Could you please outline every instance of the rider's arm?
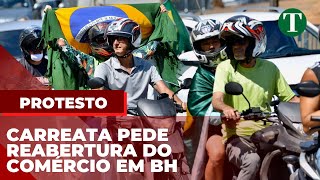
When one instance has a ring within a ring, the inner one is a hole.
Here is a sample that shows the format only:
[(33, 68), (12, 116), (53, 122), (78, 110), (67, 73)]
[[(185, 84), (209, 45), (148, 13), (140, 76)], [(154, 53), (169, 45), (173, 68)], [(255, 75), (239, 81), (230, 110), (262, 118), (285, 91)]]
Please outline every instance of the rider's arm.
[[(150, 69), (151, 73), (151, 78), (150, 83), (157, 92), (161, 94), (161, 93), (165, 93), (169, 95), (169, 97), (172, 97), (174, 93), (174, 92), (170, 90), (162, 80), (162, 79), (157, 70), (155, 66), (151, 65)], [(178, 96), (174, 95), (176, 96), (173, 97), (176, 103), (181, 105), (182, 106), (185, 111), (186, 109), (186, 104), (181, 101), (178, 97)]]
[(228, 119), (238, 120), (240, 117), (238, 112), (232, 107), (224, 103), (225, 87), (228, 81), (229, 75), (228, 71), (224, 68), (226, 67), (225, 63), (220, 63), (216, 69), (215, 80), (213, 87), (213, 91), (212, 104), (215, 109), (223, 113), (226, 117)]
[[(100, 63), (96, 68), (94, 72), (94, 78), (98, 77), (99, 78), (103, 79), (105, 83), (105, 86), (107, 82), (108, 84), (108, 78), (107, 80), (108, 74), (109, 71), (110, 73), (110, 69), (108, 69), (107, 65), (105, 63)], [(105, 87), (102, 87), (98, 88), (93, 90), (103, 90), (104, 88)]]
[(278, 98), (279, 96), (280, 101), (289, 102), (300, 102), (300, 99), (297, 97), (296, 97), (294, 93), (285, 79), (278, 68), (274, 68), (276, 69), (275, 84), (276, 85), (275, 90), (275, 94)]
[(80, 68), (84, 68), (89, 76), (90, 77), (94, 76), (93, 75), (94, 69), (94, 63), (95, 59), (94, 57), (84, 53), (80, 51), (75, 49), (66, 42), (67, 41), (62, 38), (60, 38), (57, 40), (57, 44), (61, 49), (65, 56), (67, 56), (66, 60), (70, 60), (74, 63), (76, 63), (78, 64)]
[(213, 107), (218, 111), (222, 112), (224, 116), (228, 119), (238, 120), (240, 117), (236, 110), (234, 108), (230, 106), (225, 104), (223, 100), (224, 98), (224, 93), (220, 92), (214, 92), (213, 94), (212, 103)]
[[(319, 96), (313, 97), (305, 97), (301, 96), (300, 99), (300, 107), (301, 115), (303, 126), (305, 132), (308, 132), (310, 128), (317, 126), (320, 126), (320, 122), (311, 121), (311, 116), (320, 116), (320, 109), (319, 111), (320, 103), (320, 94)], [(319, 82), (316, 76), (312, 70), (311, 69), (307, 69), (304, 74), (302, 78), (301, 82), (305, 81), (309, 81), (309, 80), (319, 83)]]
[[(169, 97), (172, 97), (174, 93), (174, 92), (170, 90), (162, 80), (161, 80), (157, 82), (156, 82), (154, 86), (153, 86), (156, 91), (161, 94), (161, 93), (165, 93), (169, 95)], [(176, 95), (173, 97), (176, 103), (182, 106), (185, 111), (186, 109), (186, 104), (181, 101), (177, 95)]]

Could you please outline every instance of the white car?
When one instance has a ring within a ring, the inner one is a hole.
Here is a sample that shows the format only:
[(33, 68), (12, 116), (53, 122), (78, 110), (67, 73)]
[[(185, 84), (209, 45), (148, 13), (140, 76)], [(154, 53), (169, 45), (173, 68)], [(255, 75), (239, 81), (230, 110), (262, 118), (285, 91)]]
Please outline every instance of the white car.
[[(263, 22), (267, 36), (267, 47), (265, 53), (261, 54), (260, 57), (273, 62), (280, 70), (289, 84), (292, 85), (299, 83), (304, 72), (307, 68), (315, 64), (315, 62), (320, 61), (319, 29), (308, 21), (307, 24), (307, 28), (302, 34), (294, 38), (292, 37), (286, 36), (278, 29), (278, 19), (281, 13), (281, 9), (277, 8), (272, 8), (270, 9), (279, 12), (239, 12), (225, 13), (202, 15), (198, 17), (186, 16), (182, 16), (183, 20), (189, 31), (194, 27), (197, 22), (197, 18), (204, 19), (214, 19), (218, 20), (222, 23), (229, 18), (236, 15), (245, 15)], [(186, 61), (191, 64), (195, 64), (198, 60), (192, 51), (180, 55), (179, 57), (185, 65)], [(193, 77), (197, 67), (190, 66), (188, 67), (183, 67), (181, 73), (183, 74), (181, 79), (188, 77)], [(248, 9), (243, 9), (240, 11), (245, 11)]]

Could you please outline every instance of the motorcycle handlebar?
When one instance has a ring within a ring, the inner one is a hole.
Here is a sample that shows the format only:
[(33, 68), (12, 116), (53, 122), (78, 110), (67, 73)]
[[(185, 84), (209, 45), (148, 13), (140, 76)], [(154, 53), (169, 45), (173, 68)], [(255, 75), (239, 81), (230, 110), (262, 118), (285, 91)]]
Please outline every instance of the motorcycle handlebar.
[(176, 108), (176, 112), (178, 113), (182, 113), (187, 111), (185, 110), (184, 110), (182, 106), (178, 104), (175, 104)]
[(320, 122), (320, 116), (311, 116), (311, 121), (316, 121)]
[[(127, 109), (127, 113), (128, 115), (139, 116), (139, 115), (136, 109)], [(175, 104), (176, 112), (178, 113), (182, 113), (187, 111), (185, 110), (184, 110), (182, 106), (178, 104)]]
[[(308, 135), (312, 135), (313, 133), (318, 132), (320, 131), (320, 126), (315, 126), (317, 127), (312, 127), (307, 133)], [(320, 116), (311, 116), (311, 121), (316, 121), (320, 122)]]
[(137, 109), (127, 109), (127, 114), (129, 115), (138, 116), (138, 114), (136, 110)]
[[(260, 112), (256, 113), (242, 113), (240, 114), (240, 118), (242, 118), (246, 120), (253, 120), (257, 121), (260, 120), (264, 120), (268, 121), (268, 117), (271, 117), (275, 115), (274, 113), (264, 112)], [(227, 119), (225, 115), (221, 114), (221, 120), (225, 120)]]

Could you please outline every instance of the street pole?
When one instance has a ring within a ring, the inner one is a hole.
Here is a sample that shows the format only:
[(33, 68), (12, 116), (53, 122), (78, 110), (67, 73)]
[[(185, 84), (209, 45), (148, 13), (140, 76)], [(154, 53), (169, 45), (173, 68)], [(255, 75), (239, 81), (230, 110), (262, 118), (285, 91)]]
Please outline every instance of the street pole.
[(189, 7), (188, 0), (184, 0), (184, 12), (187, 13), (188, 13), (189, 9)]
[(201, 0), (201, 14), (205, 14), (204, 13), (206, 9), (206, 7), (205, 0)]
[(279, 0), (270, 0), (270, 6), (279, 7)]

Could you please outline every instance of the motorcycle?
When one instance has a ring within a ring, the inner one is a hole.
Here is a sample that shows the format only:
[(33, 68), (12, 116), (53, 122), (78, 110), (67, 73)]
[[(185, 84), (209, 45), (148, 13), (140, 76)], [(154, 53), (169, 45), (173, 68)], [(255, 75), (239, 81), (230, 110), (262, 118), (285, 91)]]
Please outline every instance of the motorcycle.
[[(301, 123), (298, 103), (282, 102), (274, 103), (270, 104), (273, 105), (276, 113), (270, 113), (262, 112), (259, 107), (251, 107), (250, 103), (243, 93), (243, 89), (241, 85), (235, 82), (231, 82), (225, 85), (226, 93), (233, 95), (242, 95), (246, 100), (248, 102), (249, 108), (241, 113), (241, 118), (249, 120), (260, 120), (273, 124), (254, 133), (250, 138), (251, 142), (253, 142), (262, 161), (258, 176), (260, 180), (275, 179), (288, 179), (296, 176), (295, 171), (299, 168), (298, 157), (301, 151), (299, 145), (303, 140), (303, 134), (292, 125), (294, 123)], [(214, 121), (221, 121), (224, 117), (223, 115), (212, 117), (209, 116), (213, 108), (209, 108), (203, 124), (202, 131), (205, 132), (209, 123), (214, 119)], [(196, 159), (204, 156), (205, 147), (198, 146)], [(196, 170), (192, 169), (192, 174), (191, 179), (201, 179), (203, 174), (195, 172)], [(233, 177), (228, 177), (233, 179), (236, 177), (239, 170), (229, 163), (225, 166), (230, 166), (233, 171)], [(204, 140), (204, 133), (200, 136), (200, 141)], [(193, 168), (200, 165), (195, 163)]]
[[(182, 127), (181, 122), (177, 122), (177, 113), (180, 112), (180, 113), (184, 112), (183, 108), (178, 104), (174, 103), (173, 97), (169, 97), (168, 94), (160, 94), (157, 98), (157, 100), (141, 99), (138, 101), (136, 109), (128, 109), (127, 114), (140, 117), (131, 119), (136, 122), (132, 122), (136, 125), (122, 125), (129, 122), (125, 122), (131, 118), (126, 118), (121, 121), (114, 121), (111, 123), (107, 123), (111, 129), (114, 123), (121, 127), (126, 128), (138, 127), (139, 128), (151, 128), (155, 130), (160, 128), (164, 128), (168, 129), (168, 135), (167, 133), (168, 141), (166, 142), (160, 142), (155, 140), (147, 143), (155, 145), (157, 148), (162, 144), (168, 144), (171, 148), (172, 152), (170, 156), (165, 158), (170, 160), (168, 161), (177, 160), (177, 172), (170, 171), (170, 172), (153, 173), (146, 170), (143, 175), (143, 179), (157, 179), (161, 180), (165, 179), (174, 180), (188, 180), (189, 169), (186, 160), (184, 153), (184, 148), (182, 138)], [(100, 88), (105, 86), (104, 80), (100, 78), (93, 78), (88, 81), (88, 85), (91, 89), (95, 89)], [(188, 89), (191, 85), (192, 78), (186, 78), (181, 84), (180, 88), (175, 92), (173, 96), (183, 89)], [(139, 159), (144, 159), (145, 169), (151, 169), (150, 159), (158, 159), (165, 160), (159, 156), (150, 158), (140, 156)], [(132, 143), (137, 149), (141, 149), (141, 143), (133, 142), (129, 141), (125, 143)], [(116, 132), (114, 128), (112, 132)], [(107, 89), (109, 87), (104, 87)]]
[[(300, 169), (298, 171), (298, 178), (296, 179), (302, 180), (315, 179), (320, 180), (320, 173), (319, 164), (317, 164), (316, 159), (316, 154), (320, 146), (320, 140), (318, 136), (316, 136), (312, 137), (317, 132), (319, 136), (320, 128), (320, 127), (312, 127), (307, 134), (307, 135), (311, 135), (311, 139), (303, 142), (300, 144), (302, 152), (300, 154), (299, 161), (300, 165)], [(320, 89), (319, 85), (312, 81), (308, 81), (297, 84), (295, 88), (298, 94), (302, 96), (310, 97), (314, 97), (320, 94)], [(311, 121), (320, 121), (320, 117), (311, 116)]]

